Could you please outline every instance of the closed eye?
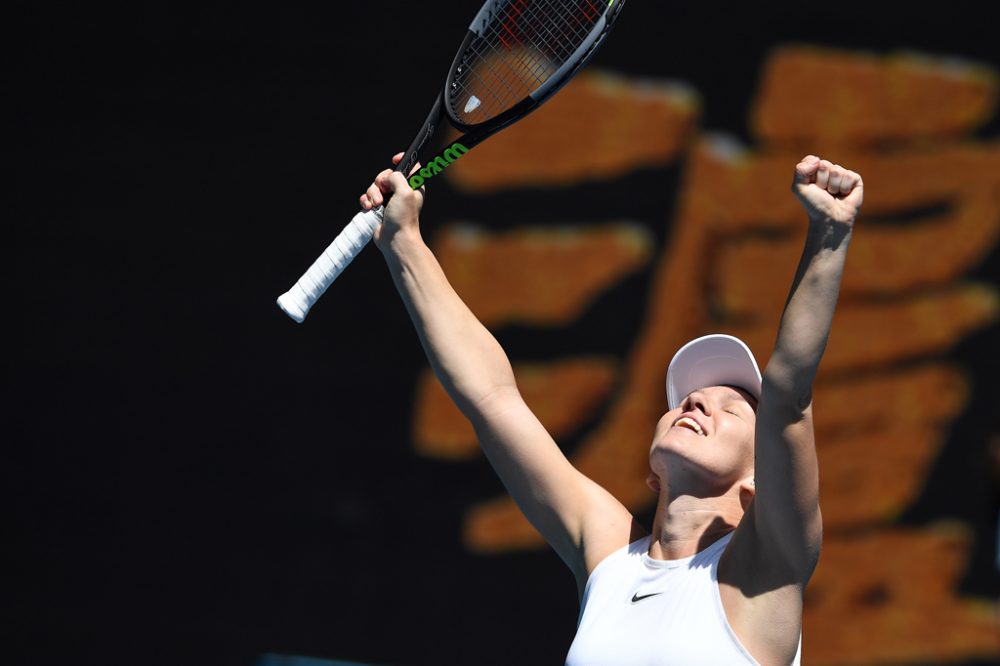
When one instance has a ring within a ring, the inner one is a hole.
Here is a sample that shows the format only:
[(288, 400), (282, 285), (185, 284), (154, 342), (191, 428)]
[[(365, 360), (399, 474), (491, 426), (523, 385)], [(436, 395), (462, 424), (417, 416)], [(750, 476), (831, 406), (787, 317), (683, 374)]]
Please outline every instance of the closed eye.
[(741, 412), (737, 407), (730, 406), (726, 408), (725, 407), (724, 411), (733, 415), (742, 420), (746, 420), (745, 416)]

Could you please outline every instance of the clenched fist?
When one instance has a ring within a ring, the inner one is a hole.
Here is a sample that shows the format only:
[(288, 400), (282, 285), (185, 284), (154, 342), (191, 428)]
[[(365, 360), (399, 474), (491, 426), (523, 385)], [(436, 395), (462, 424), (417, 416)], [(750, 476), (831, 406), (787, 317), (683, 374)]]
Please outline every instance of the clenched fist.
[(852, 227), (862, 206), (864, 188), (861, 176), (857, 173), (813, 155), (807, 155), (796, 165), (792, 190), (801, 202), (811, 221), (815, 222), (844, 224)]

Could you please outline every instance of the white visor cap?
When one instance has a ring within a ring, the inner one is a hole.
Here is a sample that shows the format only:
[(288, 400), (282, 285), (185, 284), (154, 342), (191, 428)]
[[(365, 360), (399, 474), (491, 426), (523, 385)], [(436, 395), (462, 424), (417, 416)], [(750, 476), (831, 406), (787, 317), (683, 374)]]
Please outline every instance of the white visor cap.
[(697, 338), (687, 343), (678, 350), (669, 364), (666, 379), (666, 389), (669, 409), (675, 409), (691, 392), (705, 387), (722, 385), (735, 386), (745, 390), (759, 401), (761, 393), (762, 377), (756, 361), (749, 347), (736, 337), (723, 334), (712, 334)]

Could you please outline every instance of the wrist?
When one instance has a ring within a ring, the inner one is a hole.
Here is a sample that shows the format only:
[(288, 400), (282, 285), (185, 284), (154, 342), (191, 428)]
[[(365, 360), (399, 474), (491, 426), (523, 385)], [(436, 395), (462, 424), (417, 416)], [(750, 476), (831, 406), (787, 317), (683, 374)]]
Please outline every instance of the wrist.
[(382, 231), (383, 235), (379, 244), (380, 249), (387, 260), (399, 260), (426, 247), (418, 227), (414, 225), (410, 227), (402, 228), (396, 227), (391, 230), (383, 225)]
[(850, 242), (853, 230), (853, 225), (833, 220), (827, 217), (810, 217), (807, 235), (807, 245), (819, 250), (845, 248)]

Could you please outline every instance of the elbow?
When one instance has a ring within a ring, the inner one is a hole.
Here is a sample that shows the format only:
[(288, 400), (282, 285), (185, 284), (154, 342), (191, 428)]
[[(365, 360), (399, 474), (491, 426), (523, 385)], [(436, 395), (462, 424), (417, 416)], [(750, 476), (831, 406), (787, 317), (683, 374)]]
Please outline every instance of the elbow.
[(762, 404), (766, 403), (770, 408), (790, 416), (797, 416), (795, 420), (799, 420), (811, 406), (813, 394), (813, 378), (812, 374), (789, 372), (773, 372), (770, 363), (762, 377), (761, 400)]
[(476, 397), (472, 397), (463, 404), (459, 404), (460, 409), (474, 425), (491, 420), (495, 415), (508, 412), (512, 405), (520, 405), (524, 402), (515, 383), (513, 381), (496, 384)]
[(815, 509), (815, 513), (807, 522), (805, 529), (805, 551), (807, 555), (805, 559), (805, 579), (810, 578), (818, 564), (822, 550), (823, 536), (823, 528), (821, 512), (818, 503)]

